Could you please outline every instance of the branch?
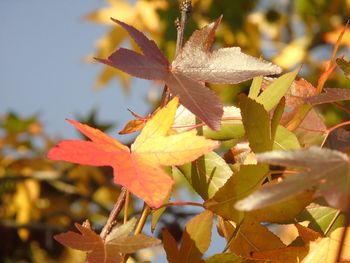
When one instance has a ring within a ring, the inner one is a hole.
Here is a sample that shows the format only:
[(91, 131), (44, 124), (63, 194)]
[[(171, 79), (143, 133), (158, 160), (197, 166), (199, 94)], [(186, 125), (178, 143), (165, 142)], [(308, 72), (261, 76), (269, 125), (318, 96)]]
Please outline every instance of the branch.
[(175, 22), (177, 29), (177, 36), (176, 51), (175, 55), (176, 57), (179, 53), (183, 45), (184, 33), (185, 29), (189, 14), (191, 13), (192, 7), (191, 0), (183, 0), (180, 5), (181, 17), (179, 22), (178, 18)]
[(127, 193), (127, 191), (123, 186), (119, 195), (118, 199), (111, 212), (106, 223), (101, 232), (100, 235), (102, 239), (105, 239), (112, 229), (116, 222), (116, 220), (118, 216), (124, 205)]

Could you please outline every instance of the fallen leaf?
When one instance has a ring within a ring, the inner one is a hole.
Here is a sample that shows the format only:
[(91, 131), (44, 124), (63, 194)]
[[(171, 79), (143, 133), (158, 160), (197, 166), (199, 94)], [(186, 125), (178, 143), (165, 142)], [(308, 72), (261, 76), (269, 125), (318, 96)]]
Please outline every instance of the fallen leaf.
[(153, 41), (149, 40), (145, 35), (133, 27), (123, 22), (113, 19), (117, 23), (124, 28), (141, 48), (143, 55), (127, 49), (120, 48), (116, 51), (107, 59), (96, 59), (103, 63), (117, 68), (133, 76), (150, 80), (155, 80), (164, 82), (169, 88), (172, 93), (179, 96), (181, 103), (212, 129), (218, 130), (223, 112), (222, 105), (215, 93), (205, 86), (203, 82), (220, 83), (238, 83), (260, 75), (266, 75), (277, 74), (281, 72), (280, 68), (270, 63), (249, 56), (241, 52), (239, 47), (229, 48), (224, 48), (214, 51), (211, 50), (213, 43), (216, 30), (221, 20), (221, 16), (217, 21), (199, 30), (195, 31), (171, 65), (169, 63)]
[(169, 130), (174, 120), (176, 109), (178, 105), (178, 98), (174, 98), (167, 106), (156, 113), (153, 118), (149, 120), (140, 134), (132, 145), (130, 149), (119, 142), (100, 131), (72, 120), (68, 121), (73, 125), (82, 133), (92, 141), (67, 140), (60, 143), (47, 154), (49, 158), (55, 160), (61, 160), (85, 165), (102, 166), (111, 166), (114, 170), (114, 179), (116, 183), (122, 185), (131, 192), (141, 198), (151, 207), (158, 207), (163, 204), (164, 199), (168, 196), (173, 184), (173, 180), (162, 170), (161, 166), (181, 165), (185, 163), (190, 162), (211, 151), (218, 146), (217, 142), (206, 139), (201, 136), (197, 136), (195, 130), (178, 134), (167, 136)]

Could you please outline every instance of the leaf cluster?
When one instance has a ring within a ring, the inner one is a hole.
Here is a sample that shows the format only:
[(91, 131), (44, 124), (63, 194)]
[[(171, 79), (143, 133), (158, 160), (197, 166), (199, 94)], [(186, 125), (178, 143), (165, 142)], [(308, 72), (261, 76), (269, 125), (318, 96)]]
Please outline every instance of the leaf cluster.
[[(153, 229), (165, 212), (163, 207), (177, 205), (177, 202), (166, 204), (173, 187), (175, 174), (185, 177), (191, 186), (203, 199), (203, 203), (194, 205), (204, 207), (204, 211), (187, 222), (179, 246), (168, 230), (162, 230), (163, 245), (169, 262), (248, 262), (256, 260), (275, 262), (294, 262), (299, 260), (316, 262), (321, 258), (327, 258), (327, 262), (348, 259), (347, 238), (347, 226), (333, 230), (334, 226), (339, 223), (341, 213), (349, 210), (349, 180), (350, 172), (348, 155), (339, 151), (344, 149), (325, 149), (321, 147), (333, 129), (328, 130), (322, 119), (312, 106), (348, 99), (347, 89), (322, 89), (325, 83), (337, 65), (333, 56), (320, 76), (316, 87), (304, 79), (296, 80), (300, 68), (277, 77), (263, 77), (280, 73), (281, 69), (277, 66), (242, 53), (239, 48), (224, 48), (213, 50), (214, 36), (222, 18), (194, 32), (172, 63), (168, 62), (155, 43), (134, 27), (118, 20), (112, 20), (126, 30), (141, 49), (142, 53), (120, 47), (106, 59), (97, 58), (98, 61), (116, 68), (136, 77), (163, 82), (174, 98), (168, 102), (168, 96), (162, 97), (167, 104), (145, 118), (137, 117), (144, 125), (129, 123), (123, 133), (127, 130), (133, 131), (142, 128), (141, 132), (129, 148), (99, 130), (72, 120), (67, 120), (90, 140), (64, 140), (49, 151), (48, 158), (87, 165), (112, 167), (115, 182), (144, 201), (145, 205), (131, 243), (138, 242), (137, 249), (148, 246), (149, 237), (145, 242), (137, 239), (150, 209), (154, 211)], [(76, 224), (81, 234), (69, 232), (58, 235), (56, 239), (66, 246), (87, 252), (87, 261), (92, 262), (117, 262), (125, 260), (133, 251), (116, 246), (129, 236), (113, 236), (119, 229), (113, 226), (105, 235), (99, 236), (92, 230)], [(254, 78), (248, 93), (237, 95), (238, 105), (224, 107), (214, 93), (206, 86), (205, 82), (234, 84)], [(203, 255), (210, 246), (211, 232), (214, 216), (218, 219), (218, 233), (228, 242), (223, 252), (204, 259)], [(333, 209), (334, 217), (324, 222), (311, 214), (311, 208), (321, 211), (326, 206)], [(310, 213), (305, 220), (327, 225), (325, 231), (306, 225), (299, 216), (306, 211)], [(284, 233), (277, 234), (271, 231), (274, 226), (294, 231), (294, 236), (287, 238)], [(340, 59), (336, 61), (346, 73), (348, 62)], [(169, 175), (162, 170), (166, 165), (173, 168)], [(339, 48), (341, 34), (334, 50)], [(310, 134), (314, 141), (307, 141)], [(179, 101), (183, 107), (178, 107)], [(124, 226), (129, 224), (124, 220)]]
[[(193, 1), (194, 14), (189, 22), (187, 32), (193, 32), (184, 46), (172, 61), (175, 35), (172, 19), (176, 16), (172, 2), (139, 0), (133, 5), (121, 0), (110, 1), (110, 7), (91, 13), (87, 19), (112, 25), (114, 29), (98, 42), (96, 57), (105, 65), (96, 83), (101, 87), (117, 75), (127, 87), (129, 75), (154, 81), (169, 89), (173, 99), (165, 97), (160, 107), (144, 117), (131, 112), (136, 118), (128, 123), (121, 133), (141, 132), (130, 145), (125, 145), (103, 132), (104, 125), (98, 127), (93, 114), (84, 121), (67, 120), (84, 136), (85, 140), (65, 140), (56, 145), (44, 132), (36, 116), (24, 120), (12, 113), (2, 119), (0, 184), (1, 198), (1, 229), (9, 233), (10, 247), (17, 247), (17, 239), (30, 244), (28, 255), (18, 256), (33, 262), (43, 258), (47, 262), (54, 262), (48, 254), (57, 253), (57, 243), (47, 242), (47, 236), (58, 233), (54, 238), (63, 245), (84, 252), (75, 256), (65, 248), (56, 261), (91, 262), (124, 262), (128, 259), (137, 258), (143, 262), (142, 249), (163, 246), (168, 262), (323, 262), (348, 261), (350, 257), (348, 224), (349, 218), (350, 134), (346, 127), (350, 121), (339, 121), (331, 126), (326, 114), (337, 109), (348, 115), (350, 61), (335, 55), (341, 46), (349, 46), (345, 26), (325, 33), (312, 30), (320, 23), (329, 27), (329, 15), (339, 10), (339, 1), (322, 1), (312, 5), (312, 14), (308, 13), (310, 1), (295, 1), (293, 9), (305, 23), (305, 36), (289, 42), (279, 33), (285, 26), (292, 32), (297, 32), (283, 11), (275, 7), (248, 15), (255, 7), (256, 1)], [(285, 42), (283, 50), (270, 59), (276, 64), (256, 58), (264, 53), (258, 33), (266, 34), (268, 43)], [(107, 229), (106, 235), (98, 235), (118, 195), (122, 196), (124, 189), (128, 191), (122, 215), (117, 215)], [(325, 43), (335, 44), (333, 55), (324, 67), (317, 61), (313, 61), (309, 51)], [(188, 188), (202, 200), (198, 203), (177, 201), (178, 188), (182, 181), (187, 181)], [(226, 246), (218, 249), (212, 256), (206, 254), (211, 242), (214, 222), (218, 233), (226, 242)], [(152, 216), (151, 229), (160, 235), (156, 238), (140, 233), (148, 215)], [(173, 206), (192, 205), (201, 207), (204, 211), (199, 213), (180, 213)], [(299, 78), (300, 68), (281, 75), (282, 68), (286, 70), (304, 61), (305, 79)], [(74, 225), (79, 232), (63, 232), (68, 226), (87, 218), (93, 222), (95, 230), (87, 223)], [(133, 39), (130, 49), (118, 48), (128, 35)], [(48, 158), (79, 164), (75, 165), (50, 161), (42, 158), (49, 148)], [(135, 210), (134, 205), (139, 199), (145, 203), (142, 211)], [(128, 220), (130, 214), (141, 215), (138, 221), (134, 218)], [(247, 92), (237, 95), (243, 86), (248, 87)], [(37, 140), (41, 141), (43, 147), (36, 147)], [(9, 245), (1, 248), (7, 254)], [(250, 34), (241, 34), (244, 27)], [(219, 45), (213, 45), (216, 35)], [(179, 222), (186, 222), (182, 230)], [(250, 86), (245, 80), (253, 79)]]

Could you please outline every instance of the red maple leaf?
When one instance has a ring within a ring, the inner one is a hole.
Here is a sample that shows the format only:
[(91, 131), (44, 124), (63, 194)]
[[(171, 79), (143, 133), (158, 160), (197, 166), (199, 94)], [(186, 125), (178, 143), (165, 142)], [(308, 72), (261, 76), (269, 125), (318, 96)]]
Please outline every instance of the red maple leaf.
[(120, 48), (116, 51), (107, 59), (96, 59), (101, 62), (119, 69), (133, 76), (150, 80), (162, 81), (167, 85), (172, 93), (179, 96), (182, 104), (211, 128), (215, 130), (219, 130), (221, 118), (223, 114), (223, 106), (215, 93), (205, 86), (204, 82), (232, 84), (241, 82), (260, 75), (268, 75), (281, 73), (281, 69), (277, 66), (270, 63), (247, 55), (241, 52), (239, 47), (225, 48), (217, 50), (211, 50), (214, 40), (216, 30), (221, 20), (221, 16), (218, 20), (201, 29), (194, 32), (174, 61), (170, 64), (157, 46), (154, 41), (148, 39), (144, 34), (133, 27), (121, 21), (115, 19), (111, 19), (124, 28), (141, 48), (143, 54), (138, 53), (128, 49)]
[(61, 160), (85, 165), (102, 166), (111, 166), (114, 171), (114, 179), (116, 183), (122, 185), (131, 192), (141, 198), (151, 207), (158, 207), (163, 204), (164, 199), (168, 196), (174, 182), (167, 173), (163, 171), (162, 166), (181, 165), (185, 163), (190, 162), (211, 151), (219, 145), (216, 141), (208, 140), (201, 136), (197, 136), (195, 130), (167, 136), (169, 130), (174, 120), (176, 111), (178, 104), (178, 99), (176, 96), (168, 105), (157, 112), (147, 123), (131, 147), (131, 149), (105, 134), (101, 131), (72, 120), (68, 120), (71, 124), (92, 141), (70, 140), (66, 140), (61, 142), (55, 147), (48, 152), (48, 158), (55, 160)]

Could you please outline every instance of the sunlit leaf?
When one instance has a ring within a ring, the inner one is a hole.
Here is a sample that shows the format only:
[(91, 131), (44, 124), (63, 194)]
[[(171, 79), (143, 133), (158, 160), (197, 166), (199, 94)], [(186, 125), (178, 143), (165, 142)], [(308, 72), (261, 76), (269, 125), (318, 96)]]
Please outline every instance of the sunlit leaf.
[[(75, 223), (76, 228), (78, 229), (80, 233), (70, 231), (53, 236), (57, 241), (66, 246), (75, 249), (85, 251), (87, 252), (87, 261), (90, 263), (98, 263), (102, 262), (111, 263), (117, 263), (122, 260), (121, 253), (132, 253), (140, 249), (160, 244), (160, 240), (141, 234), (134, 236), (129, 236), (130, 229), (133, 224), (129, 224), (120, 227), (125, 229), (118, 231), (120, 232), (114, 230), (104, 241), (102, 238), (89, 228), (79, 224)], [(128, 231), (123, 230), (128, 228)]]
[(308, 189), (316, 188), (318, 194), (322, 195), (327, 200), (329, 204), (340, 209), (347, 209), (349, 194), (349, 182), (350, 170), (349, 159), (345, 154), (330, 150), (313, 147), (296, 151), (277, 151), (259, 154), (257, 157), (258, 161), (276, 165), (300, 168), (300, 173), (288, 176), (285, 180), (275, 185), (266, 185), (251, 195), (237, 203), (236, 208), (247, 211), (260, 208), (280, 202), (285, 199)]
[(256, 99), (258, 96), (260, 92), (262, 84), (263, 78), (262, 76), (259, 76), (254, 78), (250, 87), (248, 97), (252, 99)]
[(119, 142), (98, 130), (71, 120), (69, 122), (92, 141), (80, 141), (74, 140), (61, 142), (48, 153), (49, 158), (56, 160), (60, 160), (87, 165), (100, 166), (112, 166), (114, 170), (114, 179), (117, 184), (121, 184), (130, 191), (141, 198), (152, 207), (157, 207), (161, 205), (173, 186), (173, 180), (162, 170), (160, 166), (173, 165), (181, 165), (187, 162), (193, 161), (202, 155), (209, 152), (218, 146), (217, 142), (205, 139), (204, 137), (196, 136), (196, 130), (172, 135), (166, 136), (174, 120), (176, 110), (179, 99), (175, 98), (164, 108), (156, 113), (152, 119), (148, 121), (146, 125), (131, 147), (131, 151)]
[(269, 168), (265, 165), (248, 165), (246, 166), (241, 166), (239, 172), (232, 175), (228, 181), (226, 182), (224, 186), (220, 188), (212, 198), (205, 202), (205, 207), (210, 210), (227, 219), (237, 221), (241, 215), (235, 209), (235, 203), (239, 200), (250, 194), (259, 188), (266, 176)]
[[(350, 258), (350, 233), (349, 228), (338, 228), (331, 233), (330, 237), (322, 238), (310, 243), (310, 250), (307, 256), (304, 258), (303, 263), (318, 263), (316, 262), (332, 263), (336, 262), (339, 246), (343, 247), (341, 256), (340, 258), (341, 262), (349, 262)], [(345, 229), (347, 230), (347, 234), (343, 244), (341, 244), (341, 237), (342, 233)]]
[[(239, 108), (232, 106), (224, 106), (224, 112), (221, 123), (221, 129), (218, 131), (214, 131), (205, 125), (203, 128), (203, 135), (207, 138), (221, 141), (233, 139), (241, 139), (244, 135), (244, 130), (243, 125), (241, 119), (241, 113)], [(196, 125), (196, 119), (195, 115), (188, 110), (182, 106), (180, 106), (177, 111), (175, 120), (173, 128), (178, 131), (185, 131)]]
[(298, 149), (301, 147), (299, 142), (298, 139), (295, 134), (284, 127), (285, 126), (279, 125), (277, 128), (274, 142), (273, 149), (276, 150), (281, 150)]
[(200, 30), (195, 31), (187, 42), (182, 50), (172, 63), (172, 66), (175, 71), (179, 71), (192, 78), (199, 81), (203, 81), (211, 83), (230, 84), (238, 83), (252, 78), (256, 76), (278, 74), (282, 71), (279, 67), (268, 62), (254, 58), (243, 53), (241, 51), (239, 47), (224, 48), (212, 51), (211, 49), (214, 41), (216, 30), (221, 21), (221, 16), (219, 19)]
[(178, 167), (179, 169), (184, 175), (196, 192), (205, 200), (214, 196), (217, 191), (221, 188), (232, 175), (232, 171), (226, 162), (216, 153), (212, 152), (201, 157), (195, 161), (190, 164), (186, 164), (182, 166)]
[(164, 247), (167, 254), (167, 257), (170, 263), (184, 262), (187, 263), (198, 262), (202, 262), (201, 258), (206, 251), (209, 247), (211, 240), (211, 232), (213, 221), (213, 215), (210, 211), (206, 210), (192, 218), (186, 225), (184, 231), (179, 249), (177, 249), (176, 241), (174, 239), (167, 230), (162, 231), (163, 237)]
[(167, 259), (169, 263), (178, 263), (179, 253), (176, 241), (166, 228), (165, 227), (162, 231), (163, 246), (166, 253)]
[(221, 17), (215, 22), (210, 24), (202, 29), (195, 31), (171, 65), (167, 61), (154, 42), (150, 40), (139, 31), (129, 25), (118, 20), (113, 20), (129, 32), (144, 54), (140, 54), (128, 49), (120, 48), (107, 59), (97, 59), (101, 62), (119, 69), (131, 75), (141, 78), (165, 82), (171, 92), (180, 97), (181, 103), (212, 129), (218, 130), (223, 112), (222, 105), (215, 93), (206, 87), (202, 82), (219, 83), (238, 83), (260, 75), (266, 75), (277, 74), (281, 72), (280, 68), (272, 64), (249, 56), (241, 52), (239, 48), (226, 48), (215, 51), (211, 50), (213, 43), (216, 30), (221, 20)]
[(329, 236), (329, 234), (337, 228), (342, 227), (344, 224), (345, 218), (344, 214), (341, 213), (336, 209), (329, 207), (314, 204), (307, 207), (297, 218), (298, 221), (310, 221), (309, 227), (325, 235)]
[(254, 217), (254, 219), (260, 222), (280, 223), (284, 223), (288, 222), (293, 223), (295, 217), (302, 212), (307, 205), (313, 200), (313, 192), (311, 191), (298, 194), (290, 198), (278, 203), (264, 208), (258, 209), (248, 212), (248, 215)]
[(240, 226), (238, 231), (232, 241), (231, 239), (235, 230), (235, 226), (229, 221), (219, 221), (219, 227), (225, 234), (226, 240), (231, 240), (230, 244), (229, 245), (230, 251), (239, 256), (246, 258), (250, 258), (254, 252), (284, 248), (285, 246), (281, 240), (264, 226), (259, 223), (253, 219), (248, 217), (244, 219), (243, 223)]
[(211, 240), (211, 233), (213, 221), (213, 215), (210, 211), (206, 210), (192, 218), (186, 225), (185, 229), (180, 246), (179, 251), (179, 262), (185, 262), (189, 263), (194, 262), (198, 262), (209, 247)]
[(306, 102), (312, 105), (316, 105), (321, 104), (334, 102), (341, 101), (350, 100), (350, 89), (332, 88), (325, 88), (324, 90), (325, 92), (320, 94), (316, 96), (306, 98), (305, 101)]
[(265, 110), (269, 111), (278, 104), (281, 99), (287, 92), (292, 84), (300, 69), (298, 67), (297, 69), (289, 73), (287, 73), (275, 80), (270, 84), (267, 87), (256, 99), (256, 101), (264, 106)]
[(246, 260), (235, 255), (230, 253), (224, 253), (220, 254), (217, 254), (210, 257), (204, 262), (209, 263), (243, 263), (247, 262), (248, 263), (248, 260)]
[(250, 147), (255, 153), (268, 151), (272, 150), (273, 140), (271, 137), (271, 127), (270, 118), (268, 114), (263, 105), (257, 102), (243, 94), (242, 93), (239, 97), (242, 119), (246, 135), (248, 139)]

